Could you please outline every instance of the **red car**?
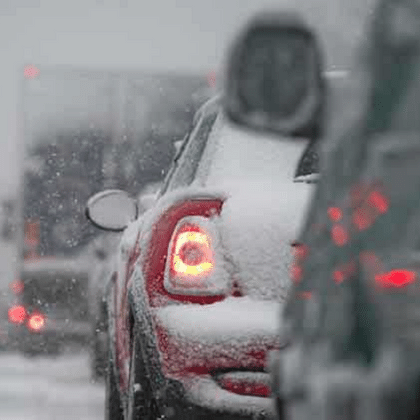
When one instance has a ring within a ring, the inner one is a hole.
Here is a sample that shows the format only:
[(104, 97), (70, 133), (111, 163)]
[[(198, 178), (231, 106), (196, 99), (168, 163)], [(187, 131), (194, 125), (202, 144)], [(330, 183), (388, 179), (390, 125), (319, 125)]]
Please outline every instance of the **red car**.
[[(295, 121), (281, 138), (240, 128), (226, 118), (222, 108), (223, 98), (212, 98), (195, 116), (193, 126), (180, 147), (157, 198), (146, 212), (139, 216), (137, 202), (120, 190), (104, 191), (91, 198), (87, 206), (87, 216), (95, 225), (108, 230), (125, 230), (116, 255), (115, 269), (107, 288), (107, 303), (109, 346), (106, 405), (106, 418), (115, 420), (164, 418), (187, 419), (267, 419), (275, 416), (266, 364), (267, 353), (287, 345), (287, 337), (279, 333), (280, 314), (289, 289), (289, 264), (292, 256), (291, 249), (312, 192), (310, 182), (293, 182), (312, 175), (318, 171), (314, 142), (320, 132), (321, 104), (313, 94), (322, 92), (324, 80), (311, 44), (305, 43), (310, 35), (302, 25), (297, 32), (283, 38), (280, 52), (289, 58), (293, 76), (289, 82), (301, 96), (287, 110), (287, 102), (280, 103), (285, 117)], [(308, 90), (306, 76), (315, 84)]]

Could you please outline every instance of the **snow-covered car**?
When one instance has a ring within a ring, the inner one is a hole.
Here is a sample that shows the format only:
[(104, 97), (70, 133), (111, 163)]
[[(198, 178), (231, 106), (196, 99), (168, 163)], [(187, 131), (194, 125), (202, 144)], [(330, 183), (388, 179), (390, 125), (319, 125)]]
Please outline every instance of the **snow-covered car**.
[(70, 342), (86, 343), (90, 337), (90, 328), (88, 306), (88, 275), (87, 266), (83, 259), (43, 258), (36, 260), (25, 260), (20, 273), (20, 279), (13, 284), (14, 298), (8, 310), (9, 332), (9, 338), (11, 345), (27, 355), (46, 354), (58, 354), (65, 343)]
[[(318, 163), (314, 145), (322, 125), (324, 85), (320, 61), (313, 34), (299, 19), (288, 20), (287, 30), (294, 28), (290, 36), (283, 37), (279, 52), (287, 58), (278, 65), (293, 67), (284, 73), (291, 81), (275, 87), (291, 96), (290, 85), (294, 86), (298, 101), (281, 101), (285, 134), (281, 138), (238, 127), (225, 116), (223, 96), (214, 98), (204, 105), (195, 116), (193, 126), (180, 147), (157, 198), (146, 212), (138, 217), (138, 203), (122, 191), (112, 190), (102, 192), (90, 198), (86, 214), (95, 225), (115, 231), (125, 230), (116, 255), (116, 269), (107, 296), (109, 347), (108, 369), (106, 383), (106, 418), (118, 420), (147, 418), (206, 419), (273, 418), (275, 411), (270, 394), (270, 378), (266, 370), (267, 353), (288, 345), (288, 336), (279, 333), (280, 314), (290, 288), (289, 267), (292, 256), (291, 250), (312, 193), (311, 182), (295, 182), (315, 174)], [(251, 40), (243, 40), (238, 44), (246, 47)]]

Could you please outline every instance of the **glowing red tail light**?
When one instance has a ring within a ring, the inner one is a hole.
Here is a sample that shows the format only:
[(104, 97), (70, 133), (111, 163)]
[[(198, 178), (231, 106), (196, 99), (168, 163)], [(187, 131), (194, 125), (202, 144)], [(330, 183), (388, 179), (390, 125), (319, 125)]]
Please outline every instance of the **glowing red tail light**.
[(383, 287), (392, 288), (399, 288), (404, 287), (412, 283), (416, 280), (416, 273), (412, 271), (403, 269), (393, 270), (386, 273), (379, 274), (375, 276), (375, 280), (377, 284)]
[(32, 330), (33, 331), (39, 331), (43, 329), (45, 325), (45, 319), (44, 315), (38, 313), (36, 314), (32, 314), (29, 318), (27, 324), (28, 328)]
[(172, 244), (171, 256), (171, 274), (177, 276), (190, 277), (192, 281), (195, 278), (209, 273), (213, 268), (214, 264), (213, 257), (213, 253), (210, 235), (205, 230), (194, 224), (187, 223), (177, 231)]
[(174, 247), (172, 257), (172, 271), (177, 274), (190, 276), (194, 277), (203, 275), (209, 272), (213, 269), (213, 254), (209, 235), (197, 226), (191, 225), (187, 225), (178, 233), (174, 243)]
[(25, 321), (27, 317), (27, 313), (25, 307), (22, 305), (15, 305), (8, 310), (8, 316), (9, 322), (16, 324), (23, 324)]
[(228, 281), (229, 275), (224, 272), (225, 269), (222, 263), (216, 266), (216, 262), (221, 258), (217, 252), (218, 235), (213, 222), (206, 218), (199, 216), (189, 216), (182, 219), (176, 227), (172, 236), (168, 250), (168, 258), (166, 264), (164, 285), (167, 291), (176, 295), (218, 295), (226, 293), (229, 286)]

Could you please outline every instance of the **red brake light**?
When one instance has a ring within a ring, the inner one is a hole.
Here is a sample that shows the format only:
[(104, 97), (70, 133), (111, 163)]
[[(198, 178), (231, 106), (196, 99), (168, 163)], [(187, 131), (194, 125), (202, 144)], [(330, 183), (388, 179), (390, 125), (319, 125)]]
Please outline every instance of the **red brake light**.
[(398, 288), (406, 286), (414, 282), (416, 278), (416, 273), (412, 271), (408, 270), (401, 269), (399, 270), (393, 270), (386, 273), (379, 274), (375, 276), (375, 280), (380, 286), (389, 288), (392, 287)]
[(45, 319), (44, 315), (40, 314), (32, 314), (29, 319), (27, 324), (29, 329), (33, 330), (34, 331), (39, 331), (44, 327), (45, 323)]
[(8, 316), (9, 322), (17, 324), (22, 324), (26, 321), (27, 313), (25, 307), (21, 305), (15, 305), (8, 310)]
[(224, 264), (217, 264), (216, 261), (221, 261), (217, 253), (218, 248), (217, 244), (218, 240), (218, 235), (213, 222), (207, 218), (199, 216), (187, 216), (180, 221), (176, 227), (172, 236), (168, 250), (168, 256), (166, 264), (164, 285), (167, 291), (175, 295), (221, 295), (226, 293), (230, 288), (229, 280), (230, 278), (229, 274), (225, 271)]
[(177, 233), (174, 242), (172, 253), (172, 261), (171, 270), (173, 274), (191, 277), (192, 279), (198, 276), (205, 275), (212, 271), (214, 265), (212, 248), (211, 244), (211, 240), (207, 232), (195, 225), (186, 224)]
[(329, 217), (333, 222), (337, 222), (342, 219), (343, 215), (343, 214), (342, 210), (338, 207), (329, 207), (327, 211)]

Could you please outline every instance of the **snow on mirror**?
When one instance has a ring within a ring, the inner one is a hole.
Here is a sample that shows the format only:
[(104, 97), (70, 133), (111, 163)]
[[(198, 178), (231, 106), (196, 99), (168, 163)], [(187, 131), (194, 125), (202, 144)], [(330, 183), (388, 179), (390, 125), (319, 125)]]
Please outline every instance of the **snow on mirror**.
[(138, 214), (138, 207), (136, 201), (129, 196), (125, 191), (117, 190), (108, 190), (95, 195), (87, 202), (86, 215), (91, 222), (98, 227), (106, 230), (115, 231), (120, 231), (125, 229), (129, 223), (137, 218)]

